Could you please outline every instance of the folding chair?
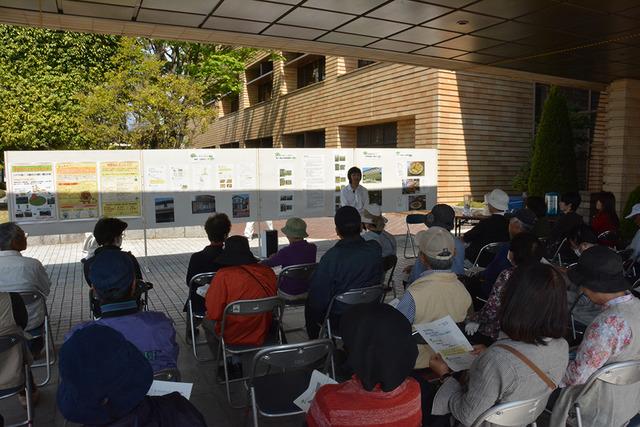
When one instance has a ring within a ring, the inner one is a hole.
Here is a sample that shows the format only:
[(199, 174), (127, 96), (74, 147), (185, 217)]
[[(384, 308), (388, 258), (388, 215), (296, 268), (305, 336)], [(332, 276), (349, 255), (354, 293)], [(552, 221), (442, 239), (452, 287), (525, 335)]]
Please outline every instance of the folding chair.
[(618, 233), (615, 231), (611, 230), (607, 230), (599, 234), (597, 237), (598, 242), (601, 243), (604, 241), (609, 241), (614, 242), (613, 248), (614, 247), (615, 248), (619, 239)]
[[(227, 355), (242, 355), (258, 351), (271, 345), (283, 345), (283, 333), (281, 323), (284, 310), (284, 301), (278, 297), (270, 297), (268, 298), (249, 300), (241, 300), (230, 303), (225, 307), (221, 324), (220, 333), (217, 337), (219, 341), (218, 350), (217, 354), (221, 354), (223, 360), (224, 380), (228, 401), (231, 407), (236, 408), (242, 408), (243, 406), (237, 406), (233, 404), (230, 392), (230, 382), (244, 381), (249, 377), (244, 377), (237, 379), (229, 380), (229, 375), (227, 363)], [(263, 344), (258, 346), (248, 345), (229, 345), (225, 343), (224, 334), (228, 316), (254, 316), (258, 314), (267, 314), (272, 312), (273, 316), (271, 330), (276, 336), (268, 336)]]
[(637, 297), (640, 296), (640, 278), (634, 282), (630, 289), (633, 294)]
[(567, 238), (564, 238), (558, 246), (555, 251), (551, 259), (551, 262), (556, 264), (563, 267), (561, 252), (565, 245), (569, 244)]
[[(32, 384), (31, 376), (28, 364), (24, 364), (24, 370), (25, 374), (24, 383), (16, 387), (8, 389), (0, 389), (0, 400), (16, 395), (24, 389), (25, 391), (26, 405), (27, 419), (20, 422), (21, 423), (7, 425), (7, 427), (29, 426), (33, 426), (34, 416), (33, 417)], [(3, 353), (18, 345), (24, 346), (24, 351), (28, 351), (26, 340), (23, 335), (17, 334), (10, 334), (12, 335), (0, 336), (0, 353)]]
[(490, 408), (479, 416), (474, 422), (471, 427), (480, 427), (485, 422), (500, 426), (515, 426), (524, 425), (536, 427), (536, 420), (544, 410), (547, 399), (547, 396), (532, 399), (498, 404)]
[[(282, 281), (285, 279), (291, 279), (309, 282), (313, 273), (317, 267), (317, 263), (308, 263), (302, 264), (292, 265), (284, 268), (279, 272), (277, 280), (277, 288), (280, 289)], [(301, 299), (291, 300), (284, 299), (285, 307), (303, 307), (306, 302), (306, 298), (299, 298)], [(299, 327), (301, 328), (288, 329), (284, 332), (291, 332), (304, 329), (304, 327)]]
[(483, 255), (486, 254), (495, 256), (499, 250), (502, 244), (506, 242), (494, 242), (485, 245), (481, 248), (476, 257), (471, 268), (467, 269), (473, 271), (478, 271), (487, 266), (480, 266), (480, 260), (483, 259)]
[[(404, 246), (403, 255), (405, 259), (416, 258), (417, 256), (415, 249), (415, 244), (413, 236), (410, 229), (410, 224), (424, 224), (425, 222), (426, 215), (422, 214), (410, 214), (406, 216), (406, 230)], [(407, 250), (409, 241), (411, 245), (413, 256), (407, 256)]]
[(154, 380), (166, 381), (175, 382), (181, 382), (181, 375), (180, 371), (176, 368), (169, 368), (165, 369), (155, 372), (153, 376)]
[(576, 416), (576, 420), (578, 427), (582, 427), (582, 421), (580, 405), (580, 398), (585, 395), (592, 385), (597, 381), (601, 381), (613, 385), (623, 386), (635, 384), (640, 382), (640, 359), (634, 361), (620, 362), (607, 365), (594, 372), (585, 384), (575, 400), (574, 407)]
[[(333, 344), (330, 339), (322, 339), (299, 343), (265, 348), (256, 353), (253, 359), (250, 376), (248, 381), (251, 398), (253, 417), (253, 425), (257, 427), (260, 415), (271, 418), (290, 416), (305, 413), (292, 402), (307, 389), (314, 368), (325, 358), (323, 372), (327, 373), (332, 360)], [(266, 365), (268, 372), (274, 367), (281, 372), (258, 376), (258, 369)], [(331, 376), (335, 378), (335, 373), (331, 369)]]
[(194, 317), (201, 320), (205, 318), (206, 313), (198, 311), (199, 312), (194, 311), (191, 299), (191, 289), (209, 284), (210, 284), (215, 276), (216, 272), (205, 272), (193, 276), (189, 282), (189, 287), (190, 291), (187, 305), (188, 309), (188, 321), (190, 326), (191, 342), (192, 351), (194, 356), (197, 361), (201, 362), (214, 360), (215, 356), (208, 358), (202, 358), (198, 356), (197, 349), (200, 346), (207, 344), (206, 339), (203, 341), (196, 341), (195, 330)]
[[(569, 311), (571, 325), (572, 335), (574, 342), (577, 338), (577, 334), (584, 334), (584, 331), (578, 331), (574, 314), (574, 309), (579, 305), (580, 301), (584, 299), (588, 300), (588, 298), (585, 294), (581, 292), (577, 297), (575, 301)], [(588, 325), (582, 325), (586, 327)]]
[(319, 336), (324, 337), (325, 336), (330, 339), (342, 339), (331, 331), (331, 326), (330, 317), (334, 304), (337, 302), (344, 304), (351, 305), (371, 303), (375, 301), (381, 301), (385, 291), (381, 285), (377, 285), (369, 287), (353, 289), (334, 296), (331, 300), (326, 312)]
[(35, 384), (39, 387), (46, 385), (49, 381), (51, 377), (51, 366), (56, 362), (55, 347), (51, 334), (50, 324), (45, 296), (40, 291), (20, 291), (19, 294), (26, 306), (37, 304), (41, 304), (44, 311), (44, 321), (42, 325), (27, 332), (34, 338), (38, 338), (42, 337), (44, 339), (45, 361), (37, 364), (32, 364), (30, 368), (39, 368), (44, 367), (46, 370), (46, 377), (42, 382)]
[[(392, 254), (387, 256), (383, 258), (383, 264), (384, 278), (383, 276), (384, 295), (383, 300), (388, 291), (392, 291), (395, 299), (397, 297), (397, 293), (394, 285), (395, 285), (393, 278), (398, 259), (396, 255)], [(387, 280), (386, 275), (390, 271), (389, 275)]]

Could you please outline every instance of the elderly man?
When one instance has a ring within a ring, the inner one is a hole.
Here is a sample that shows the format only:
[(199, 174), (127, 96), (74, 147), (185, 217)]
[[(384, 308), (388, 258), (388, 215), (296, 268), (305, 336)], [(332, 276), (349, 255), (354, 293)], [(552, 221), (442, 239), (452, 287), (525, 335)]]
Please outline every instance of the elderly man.
[[(410, 285), (396, 308), (414, 325), (431, 322), (449, 315), (458, 323), (463, 322), (472, 303), (471, 297), (465, 287), (457, 278), (456, 274), (451, 271), (455, 254), (455, 245), (454, 238), (449, 231), (440, 227), (434, 226), (417, 234), (418, 245), (420, 250), (419, 257), (426, 269), (415, 282)], [(428, 367), (430, 358), (434, 353), (427, 345), (419, 345), (419, 354), (414, 368), (419, 369)]]
[(473, 262), (476, 258), (483, 246), (495, 242), (504, 242), (509, 239), (508, 230), (508, 221), (504, 216), (505, 211), (508, 209), (509, 197), (502, 189), (495, 189), (485, 196), (490, 216), (482, 220), (470, 230), (464, 234), (463, 241), (468, 244), (465, 255), (468, 260)]
[[(45, 297), (49, 295), (51, 283), (46, 271), (41, 263), (36, 259), (22, 256), (20, 252), (27, 249), (27, 237), (24, 231), (15, 222), (0, 224), (0, 292), (40, 291)], [(40, 302), (27, 305), (28, 321), (25, 331), (28, 333), (40, 328), (44, 322), (45, 306)], [(31, 341), (30, 346), (36, 358), (42, 350), (44, 343), (42, 337)]]
[[(306, 327), (309, 338), (314, 339), (318, 337), (320, 329), (320, 325), (323, 321), (330, 302), (335, 295), (354, 289), (380, 285), (383, 273), (382, 264), (381, 246), (375, 241), (366, 241), (360, 236), (361, 224), (361, 217), (355, 207), (345, 206), (337, 210), (334, 219), (337, 234), (341, 239), (323, 255), (313, 276), (309, 289), (307, 303), (305, 309)], [(344, 304), (338, 303), (333, 306), (331, 316), (332, 327), (338, 328), (339, 319), (345, 308)]]

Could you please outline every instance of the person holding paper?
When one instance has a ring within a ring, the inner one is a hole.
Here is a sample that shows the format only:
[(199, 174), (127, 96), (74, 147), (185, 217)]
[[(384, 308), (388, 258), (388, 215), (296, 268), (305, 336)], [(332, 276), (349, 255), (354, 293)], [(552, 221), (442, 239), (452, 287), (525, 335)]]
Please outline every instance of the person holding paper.
[(57, 393), (57, 405), (65, 420), (84, 425), (110, 427), (139, 426), (189, 427), (207, 427), (203, 415), (190, 402), (177, 392), (161, 396), (146, 396), (153, 382), (153, 371), (149, 362), (141, 352), (119, 332), (109, 327), (94, 324), (83, 329), (74, 334), (64, 343), (59, 353), (59, 369), (60, 381)]
[[(454, 238), (448, 230), (434, 225), (427, 230), (419, 232), (416, 236), (419, 248), (419, 258), (426, 269), (415, 282), (408, 287), (397, 308), (413, 325), (430, 322), (441, 318), (450, 315), (457, 324), (463, 322), (472, 303), (471, 297), (465, 287), (451, 270), (455, 253), (455, 245)], [(419, 345), (419, 355), (417, 359), (415, 369), (429, 368), (429, 360), (433, 352), (427, 345)]]
[[(474, 351), (479, 354), (470, 367), (468, 382), (465, 388), (451, 375), (451, 371), (440, 355), (434, 355), (430, 362), (431, 369), (440, 376), (442, 384), (436, 393), (430, 408), (423, 408), (423, 412), (430, 413), (434, 416), (442, 416), (450, 413), (457, 421), (467, 426), (472, 425), (483, 412), (497, 404), (536, 398), (547, 399), (560, 382), (568, 363), (568, 343), (564, 340), (568, 318), (566, 298), (566, 283), (561, 273), (551, 266), (539, 263), (517, 267), (505, 288), (500, 320), (501, 329), (508, 338), (500, 340), (485, 350), (479, 348)], [(545, 406), (542, 404), (538, 406), (541, 413)]]
[[(411, 427), (420, 426), (422, 417), (420, 394), (420, 387), (415, 379), (410, 377), (417, 355), (416, 344), (412, 336), (411, 326), (405, 318), (390, 305), (375, 303), (354, 306), (344, 313), (340, 331), (348, 355), (347, 364), (353, 368), (354, 373), (351, 379), (340, 384), (327, 384), (318, 389), (307, 415), (307, 424), (311, 427), (338, 425), (345, 427), (356, 426), (400, 426)], [(362, 420), (366, 416), (366, 425)]]
[(382, 258), (392, 255), (396, 255), (397, 245), (395, 237), (384, 229), (388, 219), (382, 215), (382, 210), (380, 206), (376, 204), (369, 204), (364, 210), (362, 217), (362, 221), (367, 231), (362, 234), (363, 239), (367, 241), (372, 240), (378, 242), (382, 249)]
[(342, 207), (347, 206), (352, 206), (362, 215), (365, 208), (369, 203), (369, 197), (367, 189), (359, 184), (362, 178), (362, 172), (359, 168), (354, 166), (348, 170), (347, 177), (350, 184), (341, 189), (340, 195), (340, 204)]

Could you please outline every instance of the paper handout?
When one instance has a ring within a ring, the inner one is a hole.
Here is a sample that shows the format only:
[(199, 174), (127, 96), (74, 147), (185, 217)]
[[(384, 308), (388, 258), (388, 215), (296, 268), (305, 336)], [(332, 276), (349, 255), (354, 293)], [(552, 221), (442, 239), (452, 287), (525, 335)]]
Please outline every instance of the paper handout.
[(308, 411), (318, 389), (322, 386), (326, 384), (337, 384), (337, 382), (330, 377), (316, 370), (315, 369), (312, 373), (310, 381), (309, 386), (301, 395), (294, 400), (294, 404), (300, 408), (306, 413)]
[(415, 325), (415, 328), (434, 351), (440, 354), (450, 368), (454, 371), (468, 370), (476, 356), (469, 353), (473, 348), (467, 339), (450, 316), (446, 316), (433, 322), (417, 325)]
[(188, 400), (190, 397), (192, 391), (193, 383), (176, 382), (166, 381), (154, 380), (147, 394), (149, 396), (160, 396), (172, 393), (173, 392), (177, 392), (179, 393)]

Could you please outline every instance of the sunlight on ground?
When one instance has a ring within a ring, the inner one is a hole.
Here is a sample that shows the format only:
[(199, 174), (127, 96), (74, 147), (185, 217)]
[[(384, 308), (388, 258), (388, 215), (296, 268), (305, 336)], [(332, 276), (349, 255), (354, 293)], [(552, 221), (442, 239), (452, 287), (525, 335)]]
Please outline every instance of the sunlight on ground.
[(0, 223), (3, 223), (8, 222), (9, 218), (8, 211), (0, 211)]

